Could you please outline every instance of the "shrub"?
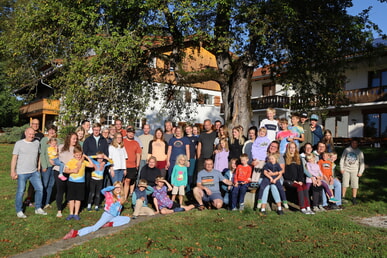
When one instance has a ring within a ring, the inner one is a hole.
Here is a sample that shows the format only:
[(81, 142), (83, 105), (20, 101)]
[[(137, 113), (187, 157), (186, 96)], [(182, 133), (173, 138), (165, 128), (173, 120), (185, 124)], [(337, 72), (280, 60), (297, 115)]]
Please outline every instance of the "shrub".
[(23, 133), (24, 133), (25, 129), (29, 127), (29, 124), (22, 125), (24, 126), (19, 127), (3, 128), (4, 132), (4, 134), (0, 135), (0, 143), (14, 143), (19, 140), (20, 140)]

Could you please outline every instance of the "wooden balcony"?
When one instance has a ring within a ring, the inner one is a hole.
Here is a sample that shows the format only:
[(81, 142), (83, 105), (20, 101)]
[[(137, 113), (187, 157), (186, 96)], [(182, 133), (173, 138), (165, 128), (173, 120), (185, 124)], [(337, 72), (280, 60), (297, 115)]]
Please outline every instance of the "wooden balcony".
[(290, 103), (290, 98), (285, 96), (281, 96), (275, 95), (273, 96), (269, 96), (253, 99), (251, 101), (252, 110), (265, 109), (269, 107), (278, 108), (288, 108)]
[(59, 113), (60, 102), (59, 100), (49, 99), (41, 99), (32, 102), (26, 105), (22, 106), (19, 110), (21, 114), (26, 116), (29, 117), (34, 117), (44, 115), (42, 114), (49, 115), (58, 115)]

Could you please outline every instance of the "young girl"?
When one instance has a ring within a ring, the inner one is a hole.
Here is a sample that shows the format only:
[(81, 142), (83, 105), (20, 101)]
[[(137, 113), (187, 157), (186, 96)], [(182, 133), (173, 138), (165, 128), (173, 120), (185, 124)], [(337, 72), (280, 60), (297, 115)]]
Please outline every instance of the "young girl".
[(328, 129), (327, 129), (324, 131), (324, 135), (322, 139), (322, 142), (326, 144), (327, 150), (329, 153), (334, 152), (335, 146), (334, 148), (334, 143), (332, 135), (332, 132)]
[[(164, 179), (165, 178), (160, 176), (156, 178), (156, 186), (152, 189), (154, 189), (154, 191), (152, 195), (155, 207), (156, 207), (156, 212), (159, 213), (164, 214), (168, 214), (181, 211), (187, 211), (192, 209), (196, 206), (192, 205), (186, 206), (182, 206), (171, 200), (168, 196), (167, 192), (172, 190), (172, 186)], [(166, 184), (167, 186), (164, 185)]]
[[(262, 198), (263, 192), (267, 185), (273, 184), (276, 185), (281, 197), (281, 200), (285, 203), (287, 203), (286, 195), (284, 191), (283, 187), (280, 181), (282, 174), (281, 172), (283, 170), (278, 162), (278, 155), (276, 154), (270, 154), (267, 158), (268, 162), (264, 165), (263, 170), (263, 172), (264, 176), (260, 185), (260, 187), (258, 195), (258, 201), (259, 203)], [(277, 203), (277, 213), (278, 215), (282, 215), (284, 214), (281, 206), (281, 202)], [(265, 209), (264, 205), (260, 211), (264, 213)]]
[(173, 185), (172, 194), (172, 201), (175, 201), (177, 193), (178, 195), (179, 193), (179, 204), (182, 205), (185, 194), (185, 187), (187, 186), (188, 180), (188, 175), (187, 166), (188, 164), (186, 155), (181, 154), (177, 156), (176, 160), (176, 164), (173, 168), (171, 176), (171, 184)]
[(112, 142), (109, 146), (109, 157), (113, 162), (113, 166), (111, 166), (110, 171), (110, 175), (112, 179), (112, 183), (117, 181), (121, 182), (123, 180), (124, 174), (126, 171), (126, 160), (128, 157), (123, 141), (123, 137), (121, 133), (116, 133), (113, 138)]
[(77, 236), (82, 236), (96, 231), (102, 227), (115, 227), (127, 224), (130, 220), (130, 218), (126, 216), (119, 216), (122, 208), (122, 204), (125, 202), (125, 198), (121, 198), (122, 188), (122, 182), (114, 182), (113, 186), (109, 186), (101, 190), (101, 192), (105, 197), (105, 205), (104, 212), (99, 221), (95, 225), (77, 230), (72, 229), (69, 233), (67, 233), (63, 239), (73, 238)]
[(214, 169), (219, 170), (217, 171), (223, 172), (228, 166), (228, 158), (229, 152), (228, 141), (225, 139), (221, 139), (220, 142), (219, 146), (218, 144), (218, 149), (214, 151), (215, 156), (214, 165)]
[(243, 130), (241, 126), (237, 126), (232, 129), (232, 136), (230, 140), (229, 138), (229, 160), (231, 160), (233, 158), (239, 158), (242, 153), (242, 149), (246, 140), (245, 136), (243, 134)]
[(261, 173), (261, 171), (265, 163), (266, 158), (267, 154), (267, 149), (270, 144), (270, 140), (267, 136), (267, 130), (265, 127), (261, 127), (258, 131), (258, 136), (254, 142), (251, 149), (252, 156), (253, 162), (254, 160), (256, 164), (254, 167), (254, 171), (253, 171), (251, 187), (259, 188), (258, 187), (258, 183)]
[[(69, 179), (67, 186), (67, 198), (68, 200), (70, 213), (66, 220), (70, 220), (73, 219), (78, 220), (80, 219), (79, 215), (79, 211), (81, 202), (84, 198), (85, 194), (85, 168), (87, 167), (94, 168), (94, 165), (88, 156), (84, 155), (81, 149), (77, 147), (74, 147), (74, 158), (67, 162), (64, 172), (70, 174)], [(85, 161), (84, 158), (88, 160), (89, 161)]]
[[(224, 177), (232, 182), (233, 182), (233, 178), (237, 167), (238, 159), (234, 159), (231, 159), (229, 163), (229, 169), (224, 173)], [(229, 202), (233, 187), (232, 185), (230, 186), (223, 184), (222, 183), (221, 187), (224, 194), (223, 201), (227, 208), (229, 206)]]
[(67, 181), (67, 177), (63, 175), (65, 164), (59, 160), (58, 144), (57, 146), (57, 144), (58, 142), (56, 138), (50, 138), (47, 143), (48, 143), (49, 147), (47, 147), (47, 153), (49, 157), (49, 161), (52, 166), (56, 165), (59, 166), (59, 173), (58, 178), (63, 181)]
[(139, 215), (151, 216), (155, 215), (155, 213), (152, 209), (148, 207), (148, 195), (152, 194), (153, 192), (153, 188), (149, 186), (147, 180), (143, 179), (140, 179), (138, 184), (134, 191), (133, 195), (132, 196), (132, 203), (134, 207), (134, 210), (132, 219), (136, 219)]
[(248, 165), (248, 159), (249, 159), (247, 154), (242, 154), (240, 157), (241, 164), (237, 166), (235, 174), (233, 179), (234, 187), (232, 191), (232, 199), (231, 210), (237, 210), (237, 206), (239, 206), (239, 210), (244, 210), (244, 199), (248, 188), (248, 184), (251, 180), (252, 169), (250, 165)]
[(82, 148), (83, 144), (83, 143), (86, 137), (84, 136), (86, 136), (84, 128), (80, 126), (80, 127), (77, 128), (75, 132), (77, 134), (78, 142)]

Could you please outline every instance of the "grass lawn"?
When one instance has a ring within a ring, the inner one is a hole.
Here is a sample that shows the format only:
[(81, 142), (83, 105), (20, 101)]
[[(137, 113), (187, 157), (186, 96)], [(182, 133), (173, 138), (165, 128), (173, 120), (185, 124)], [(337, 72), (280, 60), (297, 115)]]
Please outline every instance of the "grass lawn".
[[(54, 257), (119, 257), (133, 255), (140, 257), (215, 257), (270, 257), (274, 256), (285, 257), (387, 257), (387, 230), (360, 225), (353, 218), (387, 215), (387, 149), (363, 149), (369, 167), (361, 180), (358, 205), (354, 206), (348, 204), (343, 211), (331, 211), (307, 216), (297, 212), (286, 212), (285, 216), (278, 216), (272, 211), (265, 217), (250, 209), (240, 212), (206, 210), (201, 212), (196, 210), (152, 219), (129, 227), (119, 233), (98, 238), (66, 251), (58, 253)], [(8, 256), (20, 253), (60, 239), (72, 228), (78, 229), (84, 226), (92, 225), (99, 217), (102, 212), (82, 212), (80, 221), (67, 221), (55, 217), (56, 212), (54, 208), (48, 210), (49, 216), (40, 216), (33, 214), (33, 208), (27, 208), (27, 219), (17, 219), (14, 208), (14, 199), (16, 188), (16, 181), (12, 181), (9, 176), (12, 145), (0, 145), (0, 153), (7, 154), (0, 157), (0, 179), (2, 183), (0, 197), (0, 215), (2, 219), (0, 223), (0, 256)], [(126, 210), (123, 215), (129, 214), (132, 210)]]

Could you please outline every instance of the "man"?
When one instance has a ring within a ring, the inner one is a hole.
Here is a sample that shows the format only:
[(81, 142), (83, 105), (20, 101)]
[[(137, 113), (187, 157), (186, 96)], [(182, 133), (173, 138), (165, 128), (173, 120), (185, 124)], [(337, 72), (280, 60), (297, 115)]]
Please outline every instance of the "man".
[(11, 179), (18, 181), (18, 185), (17, 190), (15, 201), (15, 206), (18, 219), (19, 218), (24, 218), (28, 217), (23, 213), (23, 197), (27, 180), (32, 184), (35, 190), (35, 214), (44, 215), (48, 215), (41, 207), (42, 203), (43, 191), (43, 187), (40, 175), (38, 171), (38, 167), (39, 161), (38, 162), (39, 150), (39, 141), (35, 141), (35, 129), (31, 128), (27, 128), (24, 133), (25, 134), (25, 138), (16, 142), (14, 147), (13, 152), (11, 163), (11, 174), (10, 172)]
[(300, 115), (300, 121), (299, 126), (303, 128), (304, 132), (304, 141), (300, 143), (300, 148), (304, 146), (307, 143), (311, 143), (313, 146), (312, 139), (312, 135), (310, 123), (308, 121), (308, 113), (306, 112), (302, 112)]
[(317, 122), (319, 119), (319, 118), (316, 114), (312, 114), (310, 118), (310, 128), (312, 135), (312, 142), (311, 142), (314, 148), (322, 139), (323, 137), (323, 134), (321, 126), (317, 124)]
[(84, 136), (85, 140), (89, 135), (90, 137), (90, 129), (91, 125), (89, 120), (83, 120), (81, 123), (81, 127), (84, 129), (85, 133), (85, 138)]
[(147, 161), (149, 145), (150, 141), (154, 140), (153, 139), (153, 135), (150, 134), (151, 129), (149, 124), (144, 124), (143, 127), (143, 134), (138, 137), (142, 144), (142, 152), (139, 170), (139, 173), (143, 167), (146, 165)]
[[(39, 120), (35, 118), (30, 121), (30, 128), (32, 128), (33, 129), (35, 134), (34, 135), (34, 140), (41, 141), (39, 140), (43, 139), (44, 135), (41, 131), (40, 133), (39, 127), (40, 123), (39, 125)], [(21, 137), (21, 139), (24, 139), (25, 137), (25, 133), (23, 133)]]
[(122, 128), (122, 120), (118, 119), (115, 119), (114, 124), (116, 128), (116, 132), (119, 133), (121, 133), (124, 139), (125, 137), (126, 139), (126, 130)]
[(199, 210), (205, 209), (203, 202), (210, 202), (217, 209), (222, 208), (223, 203), (223, 199), (220, 192), (219, 183), (222, 182), (227, 185), (231, 186), (232, 182), (224, 177), (221, 172), (213, 169), (213, 163), (212, 159), (206, 159), (204, 163), (204, 169), (198, 173), (197, 182), (197, 186), (193, 190), (194, 196), (196, 200), (199, 204)]
[(215, 127), (215, 131), (218, 132), (219, 132), (219, 128), (221, 127), (222, 123), (220, 120), (216, 120), (214, 123)]
[(135, 130), (132, 128), (127, 128), (127, 138), (123, 140), (125, 149), (127, 153), (128, 158), (126, 161), (126, 174), (124, 171), (124, 198), (128, 198), (127, 197), (130, 190), (130, 197), (134, 190), (134, 184), (137, 178), (137, 174), (140, 164), (141, 157), (142, 151), (140, 146), (138, 142), (134, 139)]
[(198, 141), (197, 152), (198, 161), (197, 164), (197, 171), (201, 171), (203, 168), (204, 160), (212, 157), (214, 149), (214, 143), (216, 136), (217, 138), (217, 134), (214, 130), (213, 132), (211, 121), (207, 119), (203, 122), (204, 132), (200, 134)]
[(171, 121), (165, 121), (164, 124), (164, 139), (167, 143), (168, 144), (169, 144), (169, 140), (173, 137), (173, 131), (172, 133), (173, 127), (173, 125)]

